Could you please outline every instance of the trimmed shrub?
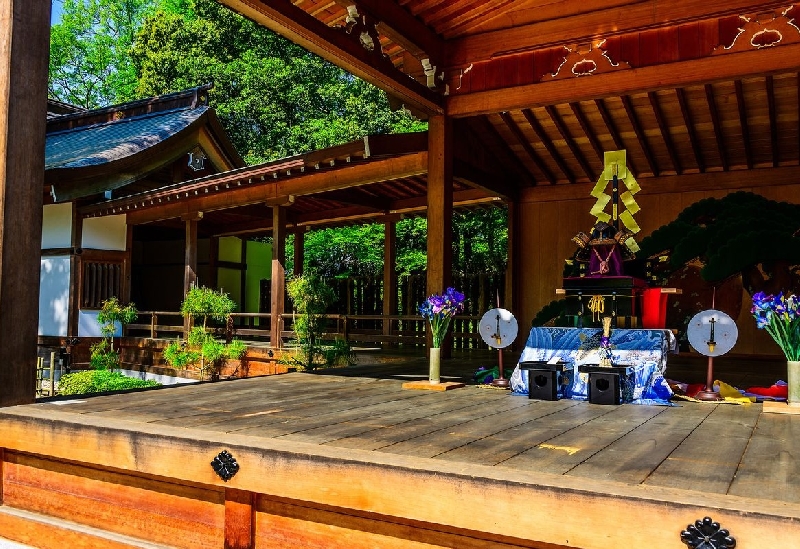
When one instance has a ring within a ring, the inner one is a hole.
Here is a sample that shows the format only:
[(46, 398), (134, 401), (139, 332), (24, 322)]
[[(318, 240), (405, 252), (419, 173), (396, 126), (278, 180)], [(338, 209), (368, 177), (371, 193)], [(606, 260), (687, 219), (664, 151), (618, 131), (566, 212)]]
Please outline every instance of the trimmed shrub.
[(73, 395), (133, 389), (158, 386), (161, 384), (153, 380), (143, 380), (122, 375), (118, 372), (109, 370), (86, 370), (63, 375), (59, 383), (59, 394), (66, 395)]

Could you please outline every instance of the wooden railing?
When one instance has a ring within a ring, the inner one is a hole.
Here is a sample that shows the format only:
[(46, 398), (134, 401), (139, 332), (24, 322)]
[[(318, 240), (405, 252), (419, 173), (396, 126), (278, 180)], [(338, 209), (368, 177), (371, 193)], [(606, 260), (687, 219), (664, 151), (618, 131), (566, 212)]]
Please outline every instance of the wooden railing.
[[(327, 314), (328, 326), (327, 338), (341, 337), (353, 343), (385, 343), (423, 346), (426, 341), (426, 322), (420, 315), (355, 315)], [(179, 312), (169, 311), (139, 311), (139, 319), (149, 321), (129, 324), (126, 328), (127, 335), (142, 335), (153, 338), (166, 337), (174, 337), (182, 333), (184, 329), (183, 318)], [(243, 339), (270, 340), (271, 313), (233, 313), (231, 335)], [(478, 323), (480, 316), (470, 315), (459, 315), (454, 318), (451, 327), (454, 348), (474, 348), (479, 344)], [(296, 315), (288, 313), (282, 315), (284, 326), (280, 336), (286, 340), (296, 337), (292, 327)], [(224, 325), (212, 326), (222, 334), (227, 331)]]

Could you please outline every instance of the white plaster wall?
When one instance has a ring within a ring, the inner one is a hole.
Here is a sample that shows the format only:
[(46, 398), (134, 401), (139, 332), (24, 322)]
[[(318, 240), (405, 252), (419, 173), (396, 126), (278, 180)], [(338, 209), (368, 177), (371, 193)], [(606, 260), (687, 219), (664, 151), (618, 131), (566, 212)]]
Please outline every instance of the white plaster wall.
[(126, 219), (126, 215), (116, 215), (101, 217), (84, 219), (83, 223), (82, 240), (82, 248), (88, 249), (113, 250), (124, 251), (126, 248), (126, 238), (127, 232)]
[(42, 249), (61, 248), (67, 248), (71, 246), (72, 214), (72, 206), (70, 202), (63, 204), (55, 204), (43, 206), (42, 245)]
[(50, 256), (41, 258), (40, 281), (39, 314), (38, 335), (65, 337), (67, 333), (67, 329), (69, 309), (69, 295), (70, 261), (69, 256)]
[[(78, 327), (78, 337), (101, 337), (102, 335), (97, 319), (99, 312), (98, 310), (79, 310)], [(121, 323), (115, 323), (115, 328), (114, 337), (120, 337), (122, 334)]]

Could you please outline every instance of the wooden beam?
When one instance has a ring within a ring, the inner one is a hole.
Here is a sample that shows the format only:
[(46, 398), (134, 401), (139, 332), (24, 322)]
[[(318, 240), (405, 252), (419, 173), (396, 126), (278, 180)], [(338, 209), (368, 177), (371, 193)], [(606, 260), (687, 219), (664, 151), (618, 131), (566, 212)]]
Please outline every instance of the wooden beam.
[(705, 84), (704, 88), (707, 102), (711, 117), (713, 129), (723, 171), (728, 171), (729, 165), (722, 130), (720, 119), (714, 96), (712, 84)]
[(50, 0), (0, 0), (0, 407), (34, 402), (35, 390), (41, 244), (43, 211), (41, 193), (44, 183), (47, 83), (50, 13)]
[[(641, 186), (640, 194), (647, 195), (670, 193), (728, 191), (775, 186), (794, 185), (800, 180), (800, 166), (789, 167), (745, 169), (720, 172), (707, 172), (703, 174), (686, 174), (655, 177), (636, 177)], [(521, 193), (521, 202), (544, 202), (570, 200), (588, 200), (593, 185), (580, 183), (573, 185), (564, 184), (523, 189)]]
[(513, 135), (519, 145), (520, 145), (531, 160), (544, 175), (551, 184), (556, 184), (556, 178), (533, 148), (524, 133), (514, 120), (510, 113), (501, 111), (500, 116)]
[(570, 133), (563, 120), (554, 106), (549, 105), (544, 108), (559, 133), (582, 168), (586, 176), (590, 181), (594, 181), (597, 177), (594, 171), (588, 163), (585, 157)]
[(621, 96), (621, 99), (628, 118), (633, 128), (638, 141), (648, 163), (651, 172), (655, 176), (659, 176), (659, 169), (656, 163), (642, 127), (631, 101), (630, 96)]
[(705, 162), (700, 148), (691, 114), (688, 105), (685, 92), (683, 88), (676, 88), (676, 92), (682, 116), (690, 141), (691, 146), (694, 154), (696, 163), (701, 174), (705, 172)]
[(579, 124), (601, 163), (604, 161), (604, 152), (602, 147), (594, 132), (589, 125), (588, 121), (579, 103), (574, 102), (569, 104), (571, 109)]
[(683, 172), (680, 161), (675, 148), (673, 140), (669, 132), (669, 128), (665, 121), (662, 109), (661, 109), (656, 92), (649, 92), (648, 97), (663, 139), (672, 163), (673, 169), (678, 175)]
[(753, 165), (752, 146), (751, 148), (749, 127), (747, 119), (746, 106), (743, 91), (742, 81), (738, 79), (734, 82), (740, 126), (741, 130), (747, 168), (752, 169)]
[(282, 206), (273, 206), (272, 226), (273, 230), (271, 280), (271, 293), (270, 346), (274, 349), (282, 348), (281, 334), (283, 327), (283, 319), (285, 295), (285, 249), (286, 227), (286, 208)]
[(780, 152), (778, 144), (778, 131), (776, 111), (774, 89), (773, 75), (766, 75), (766, 92), (768, 104), (771, 149), (772, 153), (772, 164), (774, 168), (780, 165)]
[(446, 67), (460, 67), (505, 56), (569, 44), (588, 42), (594, 39), (641, 32), (645, 30), (728, 16), (736, 16), (753, 12), (761, 13), (785, 7), (785, 3), (775, 2), (758, 2), (754, 0), (710, 0), (702, 3), (691, 0), (674, 0), (668, 3), (655, 0), (646, 0), (623, 5), (611, 4), (605, 9), (598, 9), (595, 3), (580, 4), (569, 14), (563, 13), (570, 5), (559, 9), (559, 16), (535, 22), (488, 32), (479, 33), (448, 41)]
[(273, 197), (289, 195), (301, 196), (369, 184), (374, 182), (420, 175), (427, 172), (427, 151), (401, 156), (350, 164), (325, 170), (308, 171), (293, 176), (264, 181), (258, 180), (248, 184), (245, 171), (242, 179), (216, 185), (215, 180), (208, 180), (203, 184), (212, 188), (220, 186), (215, 192), (193, 194), (193, 190), (185, 190), (189, 195), (173, 199), (166, 194), (152, 193), (138, 205), (132, 200), (118, 202), (116, 206), (120, 209), (117, 213), (127, 213), (129, 223), (138, 224), (178, 217), (192, 211), (211, 211), (264, 202)]
[(553, 80), (519, 86), (451, 96), (447, 100), (447, 111), (450, 116), (459, 117), (574, 102), (688, 86), (788, 71), (794, 72), (798, 69), (796, 59), (800, 58), (800, 43), (734, 53), (714, 55), (697, 59), (609, 72), (581, 79), (578, 85), (574, 79)]
[(558, 152), (536, 117), (530, 109), (523, 109), (522, 113), (525, 118), (535, 133), (557, 165), (567, 180), (571, 183), (575, 183), (575, 177), (561, 156)]
[(254, 547), (253, 535), (255, 531), (254, 519), (255, 515), (254, 507), (256, 495), (251, 492), (230, 488), (225, 488), (224, 515), (224, 549), (241, 549)]
[(354, 40), (350, 39), (342, 29), (331, 28), (286, 0), (219, 0), (224, 4), (297, 44), (387, 92), (392, 95), (429, 114), (443, 114), (442, 98), (422, 84), (395, 69), (388, 61), (381, 67), (375, 66), (375, 57)]

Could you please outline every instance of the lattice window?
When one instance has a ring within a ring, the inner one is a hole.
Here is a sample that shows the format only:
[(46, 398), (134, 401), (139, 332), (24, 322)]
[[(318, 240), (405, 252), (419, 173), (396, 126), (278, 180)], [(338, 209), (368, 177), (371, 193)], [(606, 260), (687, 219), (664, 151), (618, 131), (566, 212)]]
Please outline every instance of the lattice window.
[(122, 262), (83, 261), (81, 308), (90, 309), (98, 309), (102, 307), (102, 302), (114, 296), (121, 298), (123, 266)]

